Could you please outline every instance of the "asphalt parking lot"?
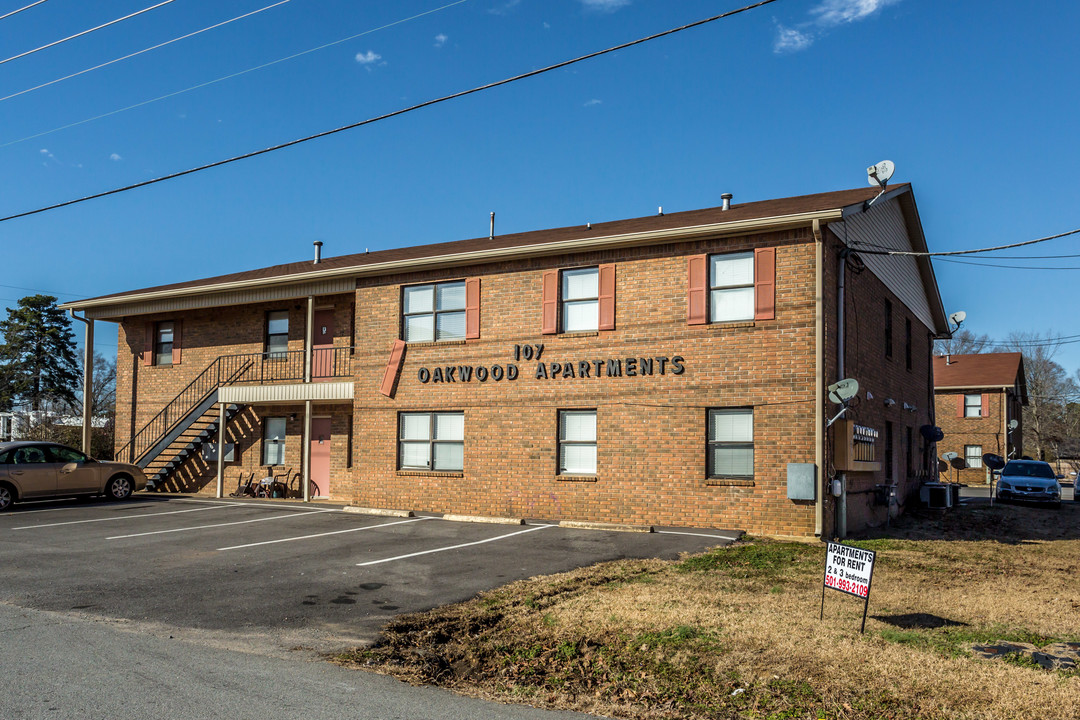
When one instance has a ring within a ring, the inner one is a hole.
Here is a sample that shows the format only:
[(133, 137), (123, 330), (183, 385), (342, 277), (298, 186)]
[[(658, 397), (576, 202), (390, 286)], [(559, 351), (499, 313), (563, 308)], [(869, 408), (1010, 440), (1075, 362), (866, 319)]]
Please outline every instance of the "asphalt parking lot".
[(510, 525), (451, 521), (436, 517), (384, 517), (344, 512), (340, 506), (138, 495), (123, 503), (66, 501), (18, 505), (0, 516), (0, 561), (5, 569), (0, 601), (15, 606), (118, 621), (134, 630), (274, 655), (302, 649), (324, 652), (370, 642), (391, 616), (462, 600), (511, 581), (620, 558), (673, 557), (730, 542), (739, 533), (730, 531), (673, 529), (642, 533), (562, 528), (551, 524)]

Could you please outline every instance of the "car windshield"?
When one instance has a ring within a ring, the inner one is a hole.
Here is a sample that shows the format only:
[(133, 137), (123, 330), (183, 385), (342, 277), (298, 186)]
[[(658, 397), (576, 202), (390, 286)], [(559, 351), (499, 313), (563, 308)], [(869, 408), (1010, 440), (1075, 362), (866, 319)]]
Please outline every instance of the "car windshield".
[(1056, 477), (1050, 465), (1043, 463), (1009, 462), (1003, 471), (1003, 475), (1054, 479)]

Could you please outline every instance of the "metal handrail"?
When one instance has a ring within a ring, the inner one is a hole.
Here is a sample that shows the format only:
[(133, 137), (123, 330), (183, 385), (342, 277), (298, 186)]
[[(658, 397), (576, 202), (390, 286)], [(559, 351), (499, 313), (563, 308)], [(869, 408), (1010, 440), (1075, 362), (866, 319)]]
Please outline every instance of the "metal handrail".
[[(261, 384), (292, 381), (303, 381), (305, 376), (305, 350), (296, 351), (253, 353), (219, 357), (183, 389), (153, 418), (116, 452), (117, 459), (126, 462), (133, 462), (151, 448), (212, 393), (222, 386), (245, 383)], [(334, 347), (313, 349), (313, 378), (346, 377), (351, 374), (351, 347)]]

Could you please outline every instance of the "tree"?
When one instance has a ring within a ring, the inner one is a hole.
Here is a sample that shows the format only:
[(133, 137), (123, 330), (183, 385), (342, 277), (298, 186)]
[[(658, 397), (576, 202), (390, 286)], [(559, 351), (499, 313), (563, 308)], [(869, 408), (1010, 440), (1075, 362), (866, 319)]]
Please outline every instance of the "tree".
[(21, 298), (16, 309), (7, 308), (8, 318), (0, 322), (0, 330), (5, 340), (0, 346), (0, 402), (25, 405), (36, 411), (51, 403), (61, 402), (70, 405), (74, 404), (80, 379), (74, 340), (69, 318), (56, 305), (57, 297), (42, 295), (35, 295)]
[(992, 351), (992, 341), (987, 334), (977, 335), (965, 329), (961, 329), (950, 337), (936, 340), (934, 352), (937, 356), (948, 355), (957, 355), (985, 353)]
[(1051, 359), (1060, 346), (1060, 339), (1035, 333), (1014, 333), (997, 350), (1005, 352), (1022, 352), (1026, 376), (1029, 405), (1024, 408), (1024, 445), (1030, 455), (1041, 460), (1056, 460), (1061, 444), (1074, 435), (1068, 405), (1077, 399), (1078, 389), (1077, 383), (1068, 375), (1062, 366)]

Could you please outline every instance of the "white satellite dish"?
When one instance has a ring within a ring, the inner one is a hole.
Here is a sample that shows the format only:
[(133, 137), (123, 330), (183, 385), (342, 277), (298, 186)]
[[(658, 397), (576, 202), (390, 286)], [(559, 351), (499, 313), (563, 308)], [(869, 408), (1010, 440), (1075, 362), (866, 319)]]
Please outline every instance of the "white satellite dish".
[(874, 165), (867, 168), (868, 179), (871, 186), (878, 186), (884, 189), (895, 171), (895, 167), (894, 163), (888, 160), (884, 160)]
[(1019, 424), (1018, 420), (1014, 419), (1009, 422), (1008, 426), (1009, 430), (1015, 430), (1019, 425)]
[(954, 323), (958, 326), (966, 319), (966, 311), (956, 311), (949, 316), (949, 320)]
[(950, 462), (955, 459), (959, 457), (958, 452), (945, 452), (941, 457), (941, 459), (947, 462)]
[(857, 380), (853, 378), (848, 378), (839, 381), (827, 387), (828, 395), (828, 399), (832, 402), (838, 404), (843, 404), (858, 393), (859, 387)]

